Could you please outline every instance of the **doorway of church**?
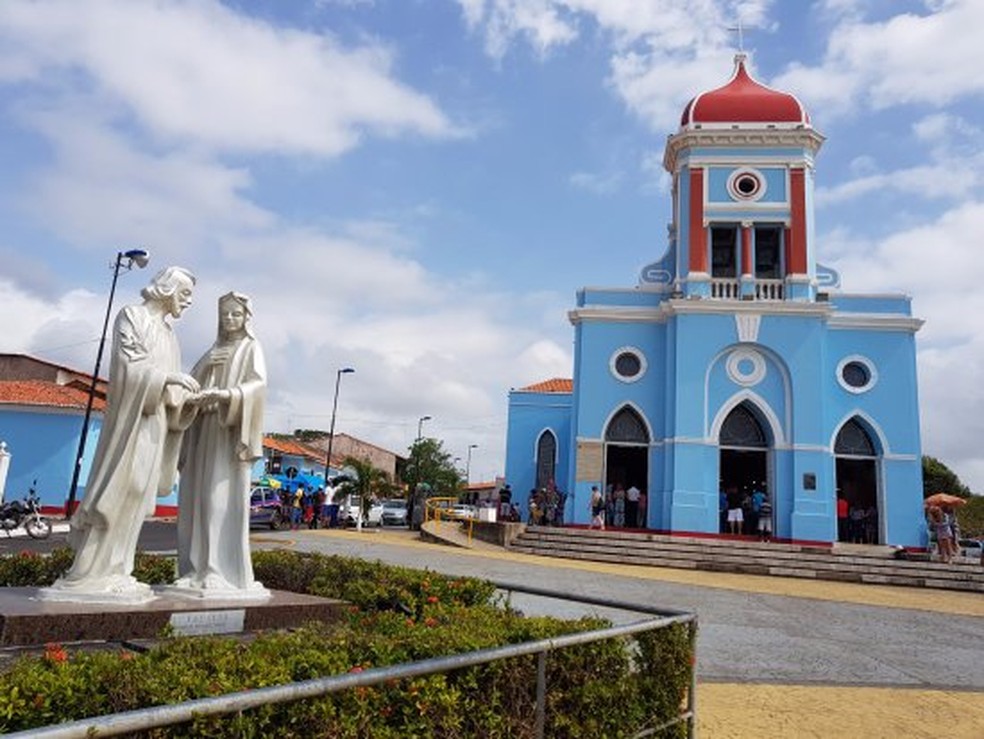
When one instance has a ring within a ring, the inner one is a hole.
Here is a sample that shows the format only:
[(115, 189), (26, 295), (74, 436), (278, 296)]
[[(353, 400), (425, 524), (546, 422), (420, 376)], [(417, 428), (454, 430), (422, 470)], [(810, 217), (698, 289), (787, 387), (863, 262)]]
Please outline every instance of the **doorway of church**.
[[(608, 518), (608, 525), (616, 527), (637, 528), (647, 528), (649, 498), (648, 481), (648, 446), (606, 444), (606, 486)], [(635, 493), (630, 492), (631, 487), (638, 491), (638, 496), (634, 501)]]
[(877, 465), (875, 459), (865, 459), (838, 457), (836, 461), (836, 477), (839, 497), (843, 497), (847, 501), (848, 513), (847, 530), (841, 539), (853, 543), (878, 544), (880, 540), (879, 513), (877, 497)]
[(766, 450), (757, 449), (724, 448), (720, 449), (720, 492), (727, 496), (731, 502), (727, 505), (722, 501), (720, 516), (720, 533), (728, 533), (727, 508), (731, 507), (736, 499), (741, 503), (743, 523), (740, 530), (742, 534), (753, 535), (758, 531), (758, 516), (752, 505), (752, 496), (756, 489), (768, 494), (768, 454)]

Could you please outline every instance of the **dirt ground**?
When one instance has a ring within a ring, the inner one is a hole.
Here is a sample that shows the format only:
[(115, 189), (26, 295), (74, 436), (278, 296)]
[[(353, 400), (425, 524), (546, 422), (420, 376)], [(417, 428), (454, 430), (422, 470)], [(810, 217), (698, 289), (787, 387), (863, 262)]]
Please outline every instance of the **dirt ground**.
[(982, 739), (984, 735), (984, 692), (951, 692), (897, 688), (834, 687), (703, 683), (698, 686), (697, 698), (698, 736), (707, 739), (738, 739), (771, 737), (794, 738), (831, 738), (862, 737), (866, 739), (936, 738), (957, 739)]

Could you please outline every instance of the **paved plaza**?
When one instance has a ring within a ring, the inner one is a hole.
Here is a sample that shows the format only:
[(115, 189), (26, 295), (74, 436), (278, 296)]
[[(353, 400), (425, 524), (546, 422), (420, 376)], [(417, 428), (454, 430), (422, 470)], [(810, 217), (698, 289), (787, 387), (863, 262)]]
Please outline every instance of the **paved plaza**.
[[(677, 610), (695, 610), (699, 616), (698, 665), (698, 709), (705, 736), (821, 736), (937, 736), (939, 717), (946, 717), (947, 737), (982, 737), (984, 724), (984, 598), (977, 594), (615, 565), (528, 556), (493, 547), (465, 550), (419, 541), (407, 532), (370, 530), (365, 532), (311, 531), (253, 534), (254, 547), (278, 547), (351, 556), (438, 571)], [(590, 611), (620, 621), (632, 614), (515, 595), (512, 603), (527, 613), (573, 617)]]

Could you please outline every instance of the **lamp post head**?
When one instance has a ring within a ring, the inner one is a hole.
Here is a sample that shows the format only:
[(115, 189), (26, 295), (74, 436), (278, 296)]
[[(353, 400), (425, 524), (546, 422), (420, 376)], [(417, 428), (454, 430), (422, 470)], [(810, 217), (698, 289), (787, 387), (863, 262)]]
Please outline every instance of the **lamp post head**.
[(349, 367), (345, 367), (347, 368), (342, 368), (338, 370), (338, 375), (343, 374), (354, 373), (356, 369)]
[(470, 444), (468, 448), (469, 448), (469, 450), (476, 448), (480, 445), (476, 444)]
[(122, 253), (122, 256), (129, 260), (130, 265), (135, 264), (139, 268), (145, 268), (149, 262), (150, 257), (149, 252), (143, 249), (138, 248), (136, 249), (132, 249)]
[(428, 415), (424, 415), (426, 416), (423, 416), (418, 420), (423, 421), (427, 421), (432, 420), (432, 416)]

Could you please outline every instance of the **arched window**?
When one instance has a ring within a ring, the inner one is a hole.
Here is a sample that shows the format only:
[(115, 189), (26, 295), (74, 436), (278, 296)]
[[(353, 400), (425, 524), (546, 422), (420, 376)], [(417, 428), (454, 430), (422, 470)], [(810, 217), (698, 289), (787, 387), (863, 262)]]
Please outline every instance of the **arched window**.
[(834, 447), (835, 455), (841, 455), (871, 457), (877, 456), (876, 448), (870, 436), (863, 426), (856, 419), (852, 418), (843, 425), (836, 438)]
[(557, 442), (555, 435), (548, 430), (541, 434), (537, 444), (536, 479), (536, 484), (537, 488), (546, 487), (551, 480), (555, 480), (555, 473)]
[(765, 448), (769, 446), (768, 438), (755, 413), (743, 402), (737, 406), (729, 413), (722, 426), (719, 441), (719, 446)]
[(630, 407), (625, 407), (616, 414), (609, 424), (606, 430), (605, 439), (608, 442), (635, 443), (649, 443), (649, 436), (645, 424), (639, 414)]

